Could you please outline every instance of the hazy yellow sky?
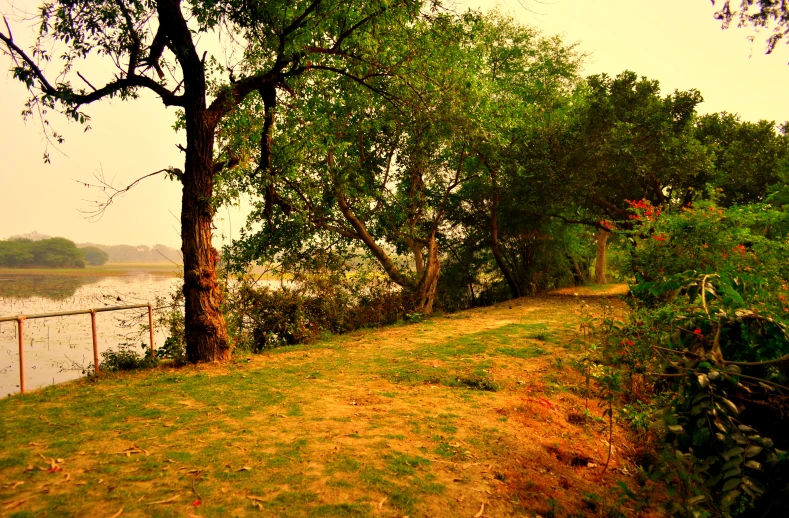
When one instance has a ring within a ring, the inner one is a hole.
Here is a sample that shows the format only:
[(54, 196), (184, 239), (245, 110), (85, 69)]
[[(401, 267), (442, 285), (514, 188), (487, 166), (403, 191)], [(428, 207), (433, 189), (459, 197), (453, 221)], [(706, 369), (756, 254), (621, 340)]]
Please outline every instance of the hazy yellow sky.
[[(156, 97), (146, 92), (138, 101), (101, 103), (88, 108), (92, 130), (84, 134), (79, 126), (62, 123), (57, 128), (67, 139), (60, 152), (50, 147), (51, 165), (42, 162), (45, 143), (39, 121), (24, 122), (20, 116), (26, 93), (23, 87), (6, 72), (0, 78), (0, 151), (0, 239), (36, 230), (41, 233), (106, 244), (163, 244), (180, 247), (177, 216), (180, 210), (180, 185), (157, 177), (149, 179), (115, 203), (98, 223), (86, 221), (77, 210), (89, 207), (84, 199), (96, 199), (96, 195), (74, 180), (89, 182), (98, 171), (124, 185), (143, 175), (168, 166), (182, 167), (183, 159), (175, 145), (184, 139), (171, 130), (175, 112), (164, 108)], [(747, 41), (750, 31), (741, 30), (721, 31), (709, 0), (549, 0), (541, 2), (510, 0), (498, 2), (467, 2), (458, 4), (486, 9), (496, 6), (525, 23), (539, 27), (546, 34), (562, 34), (566, 42), (578, 41), (582, 50), (590, 54), (584, 74), (607, 72), (613, 76), (626, 69), (659, 81), (665, 93), (678, 89), (698, 88), (704, 97), (700, 112), (730, 111), (740, 113), (744, 119), (789, 120), (789, 65), (789, 53), (783, 44), (772, 56), (763, 56), (763, 38), (752, 44)], [(246, 212), (244, 208), (220, 211), (215, 222), (218, 234), (229, 235), (232, 221), (233, 236), (237, 236)], [(9, 13), (12, 6), (33, 11), (38, 1), (0, 1), (2, 12)], [(18, 40), (32, 30), (29, 23), (12, 25)], [(11, 59), (0, 55), (0, 68), (7, 69)]]

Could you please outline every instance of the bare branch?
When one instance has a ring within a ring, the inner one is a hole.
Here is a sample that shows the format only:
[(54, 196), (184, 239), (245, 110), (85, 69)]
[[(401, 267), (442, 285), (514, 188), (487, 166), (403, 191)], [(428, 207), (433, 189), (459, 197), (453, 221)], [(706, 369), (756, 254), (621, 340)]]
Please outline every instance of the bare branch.
[(115, 187), (112, 182), (105, 179), (103, 172), (99, 172), (93, 175), (98, 182), (94, 184), (88, 183), (78, 180), (73, 180), (89, 188), (99, 189), (106, 195), (106, 199), (102, 201), (93, 201), (95, 208), (88, 210), (80, 210), (79, 212), (87, 219), (93, 221), (97, 221), (101, 219), (107, 209), (115, 200), (115, 198), (122, 196), (143, 180), (150, 177), (163, 173), (179, 175), (182, 174), (179, 169), (171, 168), (167, 168), (150, 173), (139, 178), (130, 184), (122, 188)]
[(77, 74), (89, 87), (95, 91), (97, 91), (97, 90), (78, 70)]

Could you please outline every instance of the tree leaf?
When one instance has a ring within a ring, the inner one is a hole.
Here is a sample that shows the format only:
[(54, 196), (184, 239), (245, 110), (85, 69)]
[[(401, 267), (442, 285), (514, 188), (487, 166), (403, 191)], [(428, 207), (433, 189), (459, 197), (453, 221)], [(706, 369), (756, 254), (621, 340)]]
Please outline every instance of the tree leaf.
[(725, 482), (722, 488), (722, 491), (728, 491), (735, 488), (740, 485), (741, 480), (738, 478), (731, 478)]

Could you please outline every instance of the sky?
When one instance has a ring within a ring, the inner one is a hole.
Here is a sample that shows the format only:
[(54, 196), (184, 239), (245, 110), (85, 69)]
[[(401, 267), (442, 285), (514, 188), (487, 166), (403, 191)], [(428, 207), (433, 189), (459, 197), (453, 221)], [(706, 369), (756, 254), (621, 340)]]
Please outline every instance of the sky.
[[(144, 92), (138, 100), (102, 102), (88, 107), (91, 130), (60, 120), (55, 127), (66, 139), (62, 146), (49, 146), (50, 165), (41, 160), (47, 145), (39, 119), (24, 121), (20, 114), (26, 97), (26, 89), (6, 72), (0, 74), (0, 239), (33, 231), (83, 242), (110, 244), (152, 245), (158, 243), (180, 248), (179, 225), (181, 186), (158, 175), (144, 181), (114, 203), (97, 222), (86, 219), (81, 213), (102, 195), (83, 186), (99, 174), (119, 185), (129, 184), (140, 176), (171, 166), (183, 168), (183, 156), (176, 146), (185, 136), (174, 132), (175, 109), (166, 109), (154, 95)], [(722, 31), (709, 0), (551, 0), (536, 1), (502, 0), (497, 2), (457, 1), (457, 9), (468, 7), (486, 10), (496, 7), (526, 24), (540, 28), (545, 35), (561, 34), (565, 42), (578, 42), (578, 49), (588, 54), (583, 75), (606, 73), (613, 76), (627, 69), (660, 82), (663, 93), (694, 88), (701, 92), (705, 102), (698, 107), (701, 113), (724, 111), (739, 113), (744, 120), (789, 120), (789, 65), (789, 53), (783, 44), (771, 56), (765, 56), (763, 38), (747, 41), (753, 31), (736, 29)], [(221, 209), (215, 217), (216, 247), (239, 234), (249, 208), (242, 202), (239, 207)], [(37, 2), (30, 0), (0, 0), (0, 12), (10, 13), (13, 8), (34, 12)], [(23, 41), (35, 30), (30, 22), (11, 23), (16, 40)], [(0, 70), (6, 71), (12, 61), (0, 54)]]

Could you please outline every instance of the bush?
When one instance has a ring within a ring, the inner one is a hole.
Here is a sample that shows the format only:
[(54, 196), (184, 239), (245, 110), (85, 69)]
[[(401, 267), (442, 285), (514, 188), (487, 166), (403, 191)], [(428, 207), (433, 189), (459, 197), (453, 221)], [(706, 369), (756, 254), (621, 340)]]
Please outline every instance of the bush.
[(152, 358), (149, 351), (149, 346), (144, 343), (141, 346), (143, 353), (139, 354), (134, 345), (128, 344), (120, 344), (117, 349), (110, 349), (101, 353), (102, 359), (100, 363), (100, 369), (110, 372), (126, 371), (130, 371), (148, 368), (155, 366), (158, 362), (157, 358)]
[(632, 287), (634, 311), (620, 333), (619, 354), (610, 354), (606, 362), (620, 369), (631, 382), (627, 400), (649, 404), (649, 389), (638, 396), (633, 389), (634, 379), (651, 380), (651, 403), (662, 416), (662, 426), (656, 427), (656, 441), (665, 443), (661, 474), (672, 490), (671, 514), (696, 517), (706, 512), (727, 516), (763, 515), (768, 506), (787, 498), (786, 452), (789, 439), (782, 431), (789, 423), (789, 399), (786, 388), (789, 377), (789, 310), (786, 306), (787, 276), (786, 214), (765, 205), (722, 210), (708, 203), (667, 216), (642, 203), (635, 203), (633, 218), (637, 224), (630, 236), (632, 248), (628, 265), (637, 282)]
[(393, 286), (375, 272), (356, 271), (352, 274), (325, 270), (314, 274), (298, 274), (288, 286), (275, 290), (264, 287), (256, 287), (247, 279), (242, 279), (236, 289), (229, 294), (227, 316), (230, 331), (237, 347), (255, 352), (259, 352), (267, 348), (313, 341), (323, 333), (342, 333), (365, 327), (391, 324), (404, 319), (413, 309), (413, 298), (405, 291)]
[(184, 313), (184, 298), (183, 291), (179, 286), (167, 297), (158, 297), (156, 300), (156, 307), (160, 309), (157, 319), (157, 325), (161, 328), (167, 329), (168, 335), (163, 345), (156, 350), (156, 358), (173, 360), (175, 365), (181, 365), (185, 364), (187, 360), (186, 355)]

